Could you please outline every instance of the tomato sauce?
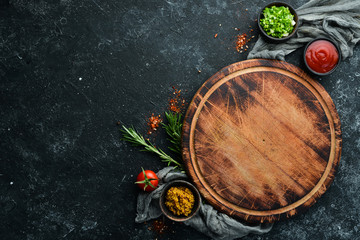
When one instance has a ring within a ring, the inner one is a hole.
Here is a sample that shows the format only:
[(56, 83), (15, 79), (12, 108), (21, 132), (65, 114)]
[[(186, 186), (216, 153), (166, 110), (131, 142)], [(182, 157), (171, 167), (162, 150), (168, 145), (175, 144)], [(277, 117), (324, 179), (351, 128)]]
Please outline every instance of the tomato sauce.
[(339, 58), (339, 53), (336, 47), (330, 42), (326, 40), (317, 40), (310, 44), (307, 49), (306, 52), (305, 56), (306, 62), (309, 68), (318, 73), (326, 73), (330, 71), (337, 65)]

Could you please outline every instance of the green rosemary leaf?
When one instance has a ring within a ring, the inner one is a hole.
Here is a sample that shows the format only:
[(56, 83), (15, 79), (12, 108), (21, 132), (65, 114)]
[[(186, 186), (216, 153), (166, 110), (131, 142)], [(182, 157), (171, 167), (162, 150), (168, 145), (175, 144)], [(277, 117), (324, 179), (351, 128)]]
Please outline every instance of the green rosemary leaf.
[(132, 143), (133, 145), (140, 146), (144, 147), (145, 148), (141, 150), (151, 152), (156, 154), (161, 158), (163, 162), (166, 162), (169, 166), (172, 164), (179, 168), (179, 169), (183, 169), (183, 165), (178, 162), (168, 155), (162, 150), (156, 147), (148, 140), (146, 141), (143, 136), (142, 136), (132, 127), (127, 128), (123, 124), (122, 129), (119, 130), (121, 131), (123, 136), (121, 139), (128, 142)]
[(164, 112), (168, 123), (166, 124), (162, 123), (163, 127), (170, 138), (169, 140), (173, 147), (169, 147), (170, 150), (176, 153), (181, 155), (181, 141), (182, 121), (182, 117), (181, 113)]

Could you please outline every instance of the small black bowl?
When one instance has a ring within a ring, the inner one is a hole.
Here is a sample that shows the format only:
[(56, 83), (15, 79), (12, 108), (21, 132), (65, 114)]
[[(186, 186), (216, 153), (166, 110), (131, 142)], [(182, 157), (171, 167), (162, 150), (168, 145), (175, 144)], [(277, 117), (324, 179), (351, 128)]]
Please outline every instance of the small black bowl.
[[(293, 36), (294, 36), (298, 28), (299, 22), (298, 16), (294, 8), (288, 4), (281, 2), (274, 2), (272, 3), (271, 3), (262, 8), (258, 16), (257, 23), (258, 21), (258, 26), (262, 35), (263, 35), (266, 41), (273, 43), (282, 43), (288, 40)], [(294, 26), (292, 33), (291, 32), (288, 36), (281, 38), (272, 37), (265, 32), (260, 24), (260, 19), (264, 18), (263, 12), (265, 8), (271, 7), (274, 6), (279, 7), (281, 6), (288, 7), (292, 15), (294, 15), (294, 20), (296, 23)]]
[[(182, 180), (175, 180), (166, 185), (163, 190), (160, 197), (159, 204), (160, 202), (160, 207), (164, 215), (168, 217), (170, 219), (174, 221), (181, 222), (188, 220), (194, 216), (198, 211), (200, 208), (200, 201), (201, 199), (199, 191), (193, 185), (186, 181)], [(179, 186), (187, 187), (193, 193), (194, 197), (194, 205), (191, 212), (188, 216), (179, 216), (172, 213), (165, 204), (167, 191), (172, 187), (181, 187)]]
[[(341, 52), (339, 47), (337, 43), (332, 40), (332, 39), (324, 37), (319, 37), (309, 42), (306, 46), (304, 50), (303, 57), (305, 64), (308, 70), (312, 73), (319, 76), (325, 76), (330, 74), (335, 71), (341, 60)], [(323, 73), (321, 73), (317, 72), (310, 68), (306, 60), (306, 53), (309, 46), (313, 43), (320, 40), (324, 40), (330, 42), (336, 48), (338, 55), (338, 59), (337, 63), (334, 67), (334, 68), (327, 72)]]

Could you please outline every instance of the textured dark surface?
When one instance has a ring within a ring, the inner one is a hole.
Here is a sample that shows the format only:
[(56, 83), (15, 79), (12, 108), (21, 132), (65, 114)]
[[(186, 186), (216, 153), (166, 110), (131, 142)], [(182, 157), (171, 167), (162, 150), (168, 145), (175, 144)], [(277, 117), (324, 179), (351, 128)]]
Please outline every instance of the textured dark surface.
[[(255, 27), (256, 12), (269, 1), (219, 0), (176, 1), (124, 0), (120, 1), (82, 0), (16, 0), (12, 1), (0, 0), (0, 230), (0, 239), (208, 239), (204, 235), (182, 224), (173, 224), (167, 221), (169, 231), (160, 236), (147, 228), (152, 224), (134, 224), (137, 189), (134, 185), (135, 178), (141, 167), (158, 170), (165, 166), (156, 156), (142, 152), (119, 140), (120, 136), (116, 122), (120, 121), (127, 125), (134, 125), (141, 133), (146, 133), (146, 118), (153, 112), (159, 114), (166, 110), (173, 85), (182, 90), (188, 103), (202, 83), (222, 67), (246, 59), (246, 53), (240, 54), (234, 50), (234, 38), (238, 33), (249, 32), (250, 26)], [(357, 46), (352, 57), (343, 61), (335, 73), (327, 77), (318, 78), (334, 100), (342, 122), (343, 150), (339, 168), (333, 184), (320, 200), (308, 212), (293, 219), (275, 224), (271, 232), (262, 236), (251, 235), (243, 239), (360, 239), (360, 108), (359, 104), (360, 50)], [(287, 60), (303, 69), (301, 49), (292, 54)], [(166, 139), (162, 131), (156, 135), (156, 144), (166, 149)], [(307, 1), (288, 1), (296, 8)], [(248, 45), (251, 49), (257, 37)]]

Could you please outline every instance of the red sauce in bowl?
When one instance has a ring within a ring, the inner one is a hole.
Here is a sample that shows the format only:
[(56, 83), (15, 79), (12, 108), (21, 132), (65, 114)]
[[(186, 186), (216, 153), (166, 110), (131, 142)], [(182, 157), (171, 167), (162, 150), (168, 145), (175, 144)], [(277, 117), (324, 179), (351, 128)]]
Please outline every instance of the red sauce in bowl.
[(306, 62), (309, 68), (315, 72), (320, 73), (326, 73), (332, 70), (338, 63), (339, 57), (339, 53), (337, 49), (334, 45), (334, 44), (326, 40), (317, 40), (310, 44), (306, 50), (305, 56)]

